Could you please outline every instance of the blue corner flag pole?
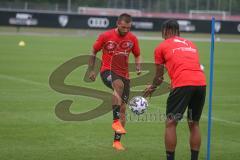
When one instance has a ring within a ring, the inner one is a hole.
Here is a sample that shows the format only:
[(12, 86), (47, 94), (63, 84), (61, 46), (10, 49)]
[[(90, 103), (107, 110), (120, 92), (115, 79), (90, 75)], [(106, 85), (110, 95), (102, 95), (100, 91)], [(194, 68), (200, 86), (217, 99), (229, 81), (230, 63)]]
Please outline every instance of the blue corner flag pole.
[(215, 24), (215, 19), (216, 18), (212, 17), (211, 30), (211, 42), (210, 59), (210, 72), (209, 89), (209, 100), (208, 107), (209, 105), (208, 112), (208, 127), (207, 144), (207, 160), (210, 160), (211, 144), (211, 136), (212, 120), (212, 99), (213, 85), (213, 81), (214, 65), (214, 46)]

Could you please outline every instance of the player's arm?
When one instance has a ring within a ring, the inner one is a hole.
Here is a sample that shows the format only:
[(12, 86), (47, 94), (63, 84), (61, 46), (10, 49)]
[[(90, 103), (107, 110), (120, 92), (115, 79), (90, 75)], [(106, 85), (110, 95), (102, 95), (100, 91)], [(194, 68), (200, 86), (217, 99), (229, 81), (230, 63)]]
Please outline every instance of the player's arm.
[(140, 49), (138, 41), (138, 40), (135, 36), (134, 41), (134, 46), (132, 50), (132, 52), (134, 55), (135, 59), (135, 63), (137, 75), (140, 75), (141, 73), (141, 62)]
[(155, 65), (156, 67), (156, 71), (155, 76), (151, 85), (152, 85), (152, 88), (157, 88), (160, 84), (161, 86), (161, 84), (163, 80), (164, 70), (164, 66), (161, 64), (157, 64)]
[(94, 70), (95, 66), (96, 56), (97, 52), (101, 50), (104, 42), (104, 38), (103, 34), (101, 34), (96, 41), (93, 46), (92, 52), (89, 59), (88, 64), (88, 68), (89, 76), (88, 76), (90, 80), (95, 81), (96, 77), (96, 74)]
[(156, 67), (156, 71), (152, 84), (147, 86), (147, 87), (144, 91), (144, 97), (148, 97), (149, 96), (151, 97), (152, 94), (156, 89), (163, 81), (164, 70), (164, 66), (161, 64), (157, 64), (155, 65)]
[(94, 70), (95, 66), (96, 57), (97, 51), (95, 51), (94, 48), (90, 56), (88, 64), (89, 76), (88, 76), (90, 80), (95, 81), (96, 77), (96, 74)]
[(140, 75), (141, 73), (141, 59), (140, 55), (136, 57), (135, 58), (135, 62), (137, 75)]
[(161, 48), (157, 48), (157, 50), (156, 48), (154, 53), (155, 61), (155, 65), (156, 69), (155, 70), (155, 76), (154, 76), (152, 84), (147, 86), (147, 87), (144, 91), (144, 97), (150, 96), (151, 98), (151, 95), (156, 89), (163, 81), (164, 69), (164, 59), (162, 53)]

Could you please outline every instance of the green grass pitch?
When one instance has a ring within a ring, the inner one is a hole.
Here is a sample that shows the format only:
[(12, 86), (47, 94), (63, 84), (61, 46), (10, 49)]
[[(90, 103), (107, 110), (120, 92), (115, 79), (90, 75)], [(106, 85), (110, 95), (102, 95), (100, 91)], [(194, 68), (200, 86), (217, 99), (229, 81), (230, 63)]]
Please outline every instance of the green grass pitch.
[[(110, 113), (92, 120), (81, 122), (78, 121), (74, 122), (63, 121), (57, 118), (54, 111), (57, 103), (66, 99), (74, 100), (70, 110), (74, 113), (84, 112), (95, 108), (101, 101), (91, 98), (74, 95), (67, 95), (56, 92), (49, 87), (48, 80), (52, 72), (59, 66), (68, 60), (74, 57), (90, 53), (92, 44), (97, 36), (90, 34), (86, 36), (66, 36), (68, 35), (56, 36), (49, 35), (41, 36), (36, 35), (0, 34), (0, 160), (7, 160), (96, 160), (131, 160), (135, 159), (142, 160), (154, 160), (165, 159), (164, 138), (164, 123), (162, 119), (152, 120), (148, 120), (144, 119), (144, 115), (139, 119), (128, 120), (126, 128), (129, 133), (122, 138), (122, 143), (126, 146), (127, 150), (123, 152), (117, 152), (112, 149), (112, 145), (113, 133), (111, 128), (112, 114)], [(228, 160), (237, 159), (240, 155), (240, 141), (239, 137), (240, 131), (240, 89), (239, 85), (240, 73), (239, 53), (240, 47), (239, 43), (233, 43), (217, 42), (215, 46), (215, 62), (213, 104), (213, 121), (211, 151), (211, 159), (216, 160)], [(178, 143), (176, 151), (176, 160), (182, 160), (190, 159), (189, 155), (188, 132), (187, 123), (184, 121), (179, 123), (177, 132), (178, 136)], [(86, 67), (80, 67), (72, 72), (66, 80), (66, 83), (78, 86), (84, 85), (93, 88), (110, 92), (102, 83), (99, 76), (96, 82), (87, 85), (82, 79), (85, 73)], [(208, 98), (205, 104), (204, 112), (201, 120), (202, 144), (200, 155), (201, 160), (205, 159), (206, 152), (207, 132), (207, 118)], [(160, 41), (140, 40), (140, 45), (144, 61), (148, 62), (152, 62), (153, 58), (153, 50)], [(164, 114), (167, 95), (155, 97), (150, 100), (148, 113)], [(201, 61), (205, 66), (206, 74), (209, 78), (209, 62), (210, 42), (196, 42), (200, 52)], [(26, 43), (26, 47), (19, 47), (18, 42), (23, 39)]]

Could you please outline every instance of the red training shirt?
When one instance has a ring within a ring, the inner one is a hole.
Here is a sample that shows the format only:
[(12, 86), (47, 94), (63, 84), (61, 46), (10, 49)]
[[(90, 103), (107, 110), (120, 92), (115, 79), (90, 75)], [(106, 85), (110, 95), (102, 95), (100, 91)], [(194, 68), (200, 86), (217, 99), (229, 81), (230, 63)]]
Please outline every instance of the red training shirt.
[(106, 31), (99, 35), (98, 39), (96, 41), (93, 46), (93, 48), (95, 52), (96, 53), (101, 50), (102, 50), (102, 61), (101, 72), (105, 71), (106, 70), (111, 70), (117, 74), (118, 75), (126, 78), (129, 79), (128, 65), (128, 61), (130, 52), (132, 52), (135, 57), (137, 57), (140, 55), (140, 51), (138, 41), (135, 35), (134, 35), (130, 32), (123, 36), (120, 36), (117, 30), (116, 29), (113, 29)]
[(155, 63), (158, 64), (163, 64), (167, 67), (168, 73), (171, 79), (171, 84), (173, 88), (184, 86), (205, 86), (206, 84), (206, 79), (203, 71), (200, 66), (198, 51), (195, 45), (190, 41), (186, 39), (179, 37), (175, 36), (168, 39), (167, 39), (158, 45), (155, 50)]

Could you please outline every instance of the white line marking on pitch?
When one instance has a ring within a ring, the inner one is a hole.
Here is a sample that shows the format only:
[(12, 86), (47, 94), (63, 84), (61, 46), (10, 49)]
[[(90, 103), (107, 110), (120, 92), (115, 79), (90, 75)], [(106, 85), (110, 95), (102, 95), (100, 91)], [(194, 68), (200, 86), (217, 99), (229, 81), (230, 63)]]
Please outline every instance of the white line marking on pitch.
[(0, 78), (7, 79), (8, 80), (17, 81), (28, 84), (36, 85), (41, 86), (48, 87), (48, 85), (43, 83), (37, 82), (35, 81), (22, 78), (12, 76), (0, 74)]
[[(222, 122), (231, 124), (236, 125), (240, 125), (240, 122), (231, 121), (223, 119), (219, 119), (219, 118), (212, 117), (212, 120)], [(203, 115), (202, 114), (202, 118), (207, 119), (208, 119), (208, 117)]]

